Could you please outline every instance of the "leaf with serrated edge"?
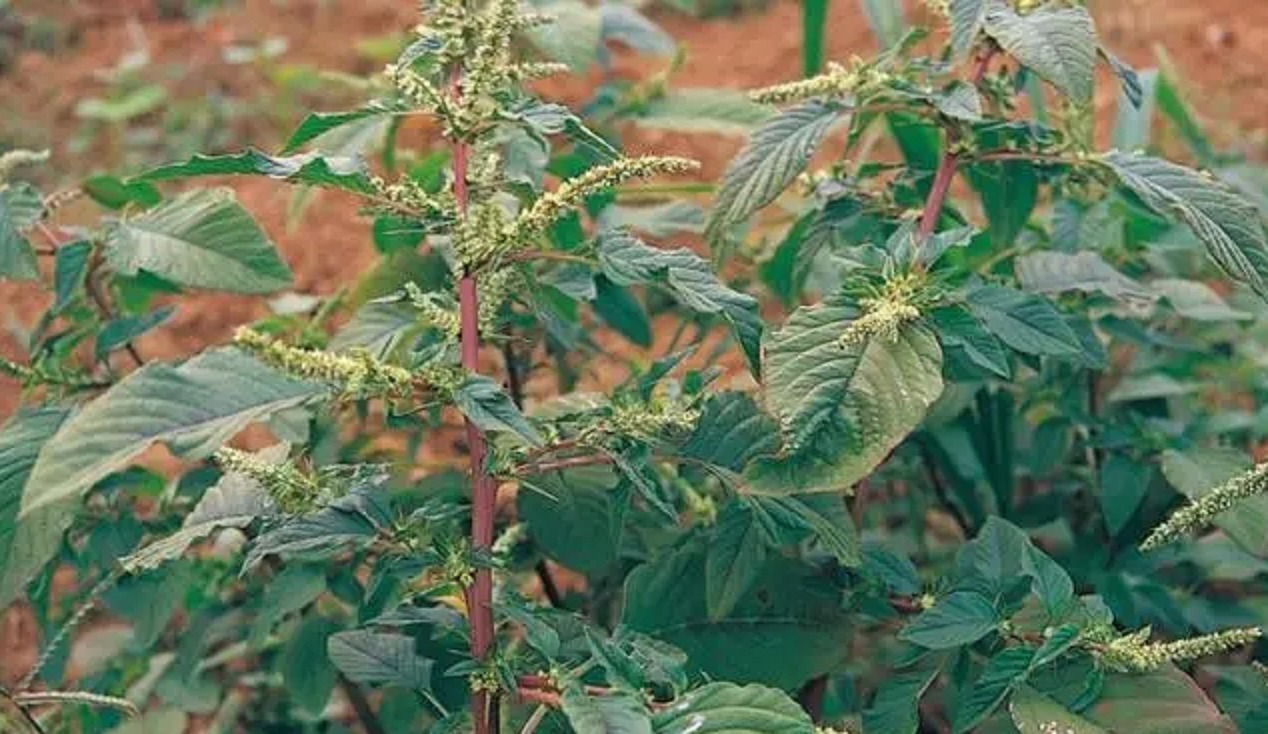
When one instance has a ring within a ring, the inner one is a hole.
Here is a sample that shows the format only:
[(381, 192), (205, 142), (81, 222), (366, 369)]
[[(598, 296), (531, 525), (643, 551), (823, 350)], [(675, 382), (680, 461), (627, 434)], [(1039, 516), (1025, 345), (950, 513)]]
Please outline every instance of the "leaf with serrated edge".
[(784, 110), (756, 130), (745, 147), (731, 163), (726, 172), (706, 229), (706, 237), (718, 251), (724, 250), (730, 227), (741, 222), (777, 197), (806, 166), (823, 138), (844, 113), (844, 108), (821, 101), (809, 101)]
[(63, 499), (79, 495), (105, 476), (126, 466), (128, 461), (159, 441), (166, 443), (182, 457), (203, 458), (248, 424), (326, 394), (326, 387), (286, 377), (235, 349), (218, 349), (198, 356), (177, 367), (154, 363), (134, 372), (71, 418), (44, 448), (34, 467), (22, 503), (22, 515)]
[(239, 293), (260, 294), (278, 291), (292, 284), (291, 271), (280, 258), (274, 245), (228, 189), (193, 190), (140, 216), (115, 223), (109, 230), (105, 251), (107, 262), (120, 273), (134, 275), (143, 270), (180, 285)]
[(1128, 154), (1114, 151), (1099, 158), (1119, 179), (1123, 185), (1137, 195), (1149, 208), (1185, 223), (1206, 247), (1213, 260), (1232, 278), (1247, 285), (1263, 297), (1268, 298), (1268, 243), (1259, 209), (1226, 184), (1180, 165), (1148, 156)]
[(19, 520), (18, 515), (24, 488), (31, 470), (42, 447), (54, 435), (70, 413), (65, 408), (47, 407), (20, 412), (0, 428), (0, 610), (22, 595), (23, 588), (58, 551), (63, 533), (74, 519), (74, 508), (66, 503), (51, 504)]
[(1094, 90), (1094, 75), (1098, 47), (1093, 19), (1084, 7), (1043, 7), (1022, 16), (999, 0), (991, 0), (983, 21), (984, 30), (1008, 53), (1077, 102), (1089, 102)]
[(357, 683), (382, 684), (402, 687), (421, 692), (430, 692), (433, 661), (419, 656), (415, 651), (415, 640), (410, 636), (388, 633), (378, 633), (366, 630), (353, 630), (332, 635), (327, 642), (327, 649), (330, 660), (349, 679)]

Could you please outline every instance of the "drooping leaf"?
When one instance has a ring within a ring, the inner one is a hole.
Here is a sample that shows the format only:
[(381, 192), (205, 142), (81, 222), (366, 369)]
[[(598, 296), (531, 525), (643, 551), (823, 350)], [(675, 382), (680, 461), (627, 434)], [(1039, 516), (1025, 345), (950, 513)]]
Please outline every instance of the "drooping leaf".
[(186, 516), (181, 529), (120, 560), (120, 564), (128, 573), (139, 573), (155, 569), (164, 563), (182, 556), (190, 546), (222, 528), (244, 528), (258, 518), (268, 517), (276, 513), (275, 505), (267, 492), (258, 482), (242, 474), (227, 473), (207, 491), (191, 513)]
[(1180, 165), (1148, 156), (1113, 152), (1103, 155), (1100, 159), (1118, 178), (1125, 187), (1134, 193), (1148, 206), (1156, 211), (1186, 224), (1206, 247), (1213, 260), (1232, 278), (1247, 285), (1264, 297), (1268, 297), (1268, 243), (1259, 211), (1255, 206), (1226, 184)]
[(301, 710), (317, 716), (326, 706), (336, 683), (338, 673), (326, 651), (331, 637), (340, 631), (340, 626), (327, 618), (314, 614), (304, 618), (291, 636), (287, 640), (282, 653), (281, 671), (286, 690), (292, 700)]
[(941, 343), (946, 350), (961, 350), (964, 355), (977, 366), (987, 370), (1005, 379), (1012, 378), (1012, 368), (1007, 351), (996, 336), (987, 330), (967, 309), (956, 307), (937, 308), (931, 315), (931, 323), (936, 330)]
[(1152, 281), (1149, 285), (1155, 294), (1166, 300), (1169, 305), (1181, 316), (1198, 321), (1247, 321), (1253, 319), (1253, 315), (1248, 311), (1233, 308), (1207, 284), (1202, 282), (1170, 278), (1163, 278)]
[(525, 478), (517, 496), (518, 509), (522, 520), (528, 523), (530, 534), (547, 555), (569, 568), (595, 577), (609, 570), (617, 558), (621, 527), (616, 475), (607, 467), (584, 467)]
[(393, 105), (384, 103), (373, 102), (358, 109), (346, 112), (328, 113), (308, 113), (283, 147), (282, 154), (289, 155), (311, 142), (346, 125), (360, 122), (367, 119), (394, 115), (402, 110)]
[(627, 233), (617, 231), (601, 236), (598, 245), (599, 260), (608, 279), (619, 285), (631, 285), (663, 281), (684, 305), (700, 313), (720, 314), (732, 325), (754, 375), (760, 375), (760, 350), (762, 326), (757, 300), (750, 295), (733, 290), (720, 281), (706, 261), (687, 249), (663, 250), (649, 246)]
[(760, 408), (748, 394), (728, 390), (714, 395), (705, 402), (694, 433), (678, 450), (681, 455), (735, 472), (741, 472), (750, 461), (758, 456), (776, 451), (779, 445), (778, 425), (774, 418)]
[(470, 375), (453, 393), (454, 404), (472, 422), (485, 431), (503, 431), (513, 433), (531, 446), (541, 446), (544, 442), (539, 432), (520, 411), (499, 384), (490, 378), (479, 375)]
[(727, 169), (706, 230), (706, 237), (718, 252), (724, 252), (730, 229), (776, 198), (806, 166), (819, 144), (844, 111), (838, 105), (820, 101), (809, 101), (784, 110), (766, 122), (754, 132), (747, 144)]
[(1147, 494), (1153, 474), (1152, 467), (1120, 454), (1111, 454), (1102, 464), (1100, 477), (1101, 505), (1107, 529), (1111, 535), (1117, 535), (1131, 518)]
[(769, 548), (773, 543), (769, 534), (761, 525), (761, 516), (743, 501), (733, 500), (725, 505), (720, 513), (708, 547), (704, 578), (706, 599), (710, 618), (719, 619), (729, 614), (763, 571)]
[(348, 494), (335, 500), (321, 509), (296, 517), (289, 518), (260, 535), (251, 545), (243, 564), (243, 574), (251, 572), (268, 556), (308, 558), (324, 561), (342, 550), (369, 545), (392, 520), (390, 501), (382, 485), (387, 476), (379, 474), (360, 481), (351, 488)]
[(756, 685), (739, 686), (731, 683), (711, 683), (687, 694), (675, 705), (662, 710), (655, 715), (653, 722), (654, 731), (658, 734), (813, 734), (815, 728), (809, 717), (798, 704), (781, 691)]
[(1018, 685), (1024, 683), (1030, 671), (1035, 651), (1025, 647), (1012, 647), (999, 652), (990, 659), (982, 673), (975, 682), (967, 697), (955, 712), (953, 729), (956, 734), (965, 734), (972, 731), (998, 707)]
[(274, 292), (291, 285), (291, 272), (279, 256), (273, 244), (227, 188), (188, 192), (139, 216), (115, 223), (109, 231), (105, 253), (108, 263), (120, 273), (134, 275), (143, 270), (180, 285), (249, 294)]
[(48, 407), (20, 412), (0, 427), (0, 610), (22, 595), (24, 587), (56, 553), (61, 544), (62, 535), (74, 519), (74, 509), (63, 502), (51, 504), (19, 519), (19, 508), (28, 477), (42, 447), (58, 430), (70, 413), (65, 408)]
[(97, 334), (93, 357), (98, 361), (104, 360), (110, 353), (123, 347), (153, 329), (163, 324), (175, 311), (175, 306), (164, 306), (145, 314), (117, 318), (105, 323)]
[(358, 193), (368, 193), (372, 190), (367, 175), (364, 161), (357, 157), (347, 158), (326, 157), (316, 154), (302, 154), (286, 157), (275, 157), (253, 149), (241, 153), (215, 156), (197, 155), (185, 162), (170, 164), (145, 172), (134, 180), (147, 182), (208, 176), (258, 175), (303, 185), (336, 188)]
[(1009, 705), (1009, 709), (1013, 722), (1021, 732), (1042, 732), (1045, 727), (1063, 734), (1108, 734), (1106, 730), (1071, 711), (1061, 704), (1030, 687), (1022, 685), (1013, 695)]
[(392, 633), (380, 633), (367, 630), (351, 630), (330, 635), (327, 642), (327, 652), (332, 663), (349, 679), (358, 683), (398, 686), (421, 692), (431, 692), (433, 661), (416, 654), (414, 638)]
[(78, 241), (61, 246), (57, 250), (54, 262), (54, 287), (55, 299), (52, 310), (58, 314), (71, 304), (84, 284), (93, 247), (91, 243), (86, 241)]
[(22, 500), (22, 514), (80, 494), (155, 443), (162, 442), (187, 459), (204, 457), (249, 423), (324, 395), (326, 387), (284, 376), (237, 350), (221, 349), (205, 352), (177, 367), (153, 363), (129, 375), (66, 422), (40, 453)]
[(1148, 301), (1152, 295), (1146, 287), (1118, 271), (1095, 252), (1085, 251), (1074, 253), (1039, 251), (1018, 257), (1015, 264), (1018, 281), (1024, 289), (1032, 292), (1048, 294), (1075, 291), (1090, 293), (1098, 292), (1115, 299)]
[(867, 734), (916, 734), (920, 723), (919, 707), (920, 699), (936, 679), (943, 667), (939, 664), (922, 663), (918, 669), (887, 677), (881, 682), (870, 705), (863, 713), (863, 731)]
[(1027, 67), (1079, 103), (1088, 102), (1092, 97), (1098, 46), (1093, 19), (1085, 8), (1044, 6), (1025, 14), (1019, 14), (1001, 0), (989, 0), (982, 27), (1006, 51)]
[(24, 235), (24, 230), (34, 225), (43, 210), (43, 200), (38, 191), (26, 184), (17, 184), (0, 188), (0, 279), (33, 280), (39, 277), (35, 251)]

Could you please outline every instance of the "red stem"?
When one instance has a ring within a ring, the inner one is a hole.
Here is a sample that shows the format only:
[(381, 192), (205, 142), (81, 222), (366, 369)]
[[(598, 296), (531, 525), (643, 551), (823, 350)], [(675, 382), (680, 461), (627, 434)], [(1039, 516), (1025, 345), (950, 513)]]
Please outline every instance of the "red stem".
[[(489, 550), (493, 544), (497, 483), (484, 469), (487, 446), (485, 435), (469, 418), (466, 422), (466, 432), (470, 453), (472, 515), (471, 532), (472, 550)], [(493, 647), (495, 630), (492, 609), (492, 572), (487, 566), (476, 569), (473, 582), (464, 592), (471, 631), (471, 653), (474, 659), (482, 661)], [(475, 274), (464, 272), (459, 283), (459, 300), (461, 359), (463, 367), (473, 373), (478, 372), (480, 341), (479, 331), (477, 282)], [(497, 697), (485, 691), (477, 691), (472, 694), (471, 709), (475, 734), (495, 734), (499, 730)], [(467, 179), (469, 147), (464, 140), (456, 140), (453, 144), (453, 192), (459, 212), (465, 214), (469, 201)], [(456, 68), (451, 78), (451, 93), (456, 101), (461, 94), (461, 73)]]
[[(953, 140), (948, 135), (947, 148), (939, 163), (920, 221), (916, 241), (922, 244), (934, 231), (959, 164), (958, 156), (953, 152)], [(996, 46), (991, 46), (979, 56), (972, 75), (972, 84), (976, 86), (982, 81), (997, 50)]]

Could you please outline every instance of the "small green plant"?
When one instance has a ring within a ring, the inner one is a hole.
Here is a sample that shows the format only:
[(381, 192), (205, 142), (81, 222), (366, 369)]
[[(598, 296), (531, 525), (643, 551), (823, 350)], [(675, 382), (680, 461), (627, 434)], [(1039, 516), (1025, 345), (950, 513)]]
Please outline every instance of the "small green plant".
[[(867, 3), (885, 50), (739, 99), (716, 91), (670, 89), (673, 68), (639, 84), (609, 83), (591, 106), (599, 120), (752, 133), (719, 185), (706, 223), (665, 192), (699, 191), (694, 185), (632, 183), (690, 174), (695, 164), (674, 156), (628, 157), (569, 109), (533, 97), (524, 84), (560, 69), (522, 50), (560, 51), (570, 30), (510, 0), (437, 0), (361, 109), (306, 117), (282, 151), (193, 157), (126, 180), (96, 177), (83, 190), (112, 213), (92, 230), (57, 226), (59, 203), (13, 175), (43, 156), (11, 153), (0, 162), (0, 275), (36, 281), (51, 258), (53, 304), (31, 336), (29, 359), (0, 363), (31, 403), (0, 429), (0, 606), (26, 595), (41, 622), (43, 653), (15, 691), (0, 691), (0, 715), (19, 731), (107, 731), (128, 709), (120, 700), (38, 690), (61, 686), (68, 644), (98, 604), (133, 622), (118, 660), (86, 672), (77, 688), (127, 694), (149, 731), (183, 731), (189, 712), (210, 717), (217, 731), (379, 731), (769, 733), (1261, 731), (1268, 684), (1252, 664), (1208, 668), (1222, 712), (1187, 672), (1213, 655), (1244, 664), (1261, 637), (1265, 469), (1250, 467), (1244, 450), (1268, 433), (1259, 416), (1222, 403), (1260, 399), (1268, 246), (1252, 183), (1258, 170), (1213, 152), (1165, 72), (1133, 72), (1102, 48), (1081, 4), (963, 0), (928, 3), (948, 39), (933, 55), (893, 5)], [(253, 174), (359, 197), (384, 262), (347, 290), (325, 299), (277, 299), (274, 314), (237, 330), (231, 342), (175, 363), (147, 363), (136, 341), (170, 317), (174, 293), (201, 288), (255, 296), (288, 288), (291, 271), (229, 190), (192, 190), (164, 199), (159, 181)], [(1122, 85), (1116, 151), (1094, 149), (1091, 102), (1097, 65), (1105, 63)], [(381, 169), (314, 143), (351, 127), (389, 137)], [(1180, 131), (1203, 170), (1146, 154), (1155, 107)], [(414, 115), (435, 119), (444, 144), (397, 161), (391, 130)], [(715, 261), (642, 238), (702, 229)], [(277, 442), (255, 452), (228, 443), (249, 424), (264, 423)], [(160, 444), (184, 463), (174, 479), (140, 468)], [(832, 132), (845, 139), (826, 169), (806, 171)], [(53, 572), (69, 565), (79, 572), (74, 594), (53, 594)], [(589, 20), (621, 10), (567, 6)]]

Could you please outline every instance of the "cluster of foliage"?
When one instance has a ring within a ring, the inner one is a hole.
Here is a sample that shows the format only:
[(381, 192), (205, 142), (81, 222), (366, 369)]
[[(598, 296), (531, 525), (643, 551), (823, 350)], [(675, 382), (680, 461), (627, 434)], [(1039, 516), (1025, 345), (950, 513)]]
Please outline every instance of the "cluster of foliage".
[[(1256, 169), (1215, 153), (1164, 73), (1135, 73), (1100, 46), (1090, 14), (1077, 2), (931, 1), (944, 45), (891, 10), (877, 26), (883, 52), (738, 99), (719, 91), (670, 89), (671, 69), (643, 84), (607, 84), (588, 110), (593, 120), (752, 132), (719, 184), (706, 222), (666, 184), (641, 189), (663, 197), (634, 207), (620, 198), (630, 180), (687, 173), (695, 164), (673, 157), (628, 157), (576, 113), (536, 98), (523, 86), (561, 65), (520, 59), (521, 38), (547, 57), (585, 66), (606, 33), (659, 52), (667, 39), (628, 6), (575, 6), (552, 20), (508, 0), (432, 0), (409, 46), (372, 86), (379, 96), (354, 112), (309, 115), (277, 156), (252, 150), (173, 163), (128, 180), (94, 177), (83, 190), (113, 214), (89, 230), (55, 225), (65, 195), (47, 196), (15, 175), (43, 157), (19, 152), (0, 158), (0, 277), (37, 280), (50, 257), (52, 304), (31, 333), (29, 360), (0, 363), (31, 403), (0, 428), (0, 607), (25, 598), (45, 633), (41, 658), (14, 690), (0, 690), (0, 723), (18, 732), (103, 731), (148, 708), (119, 731), (181, 731), (192, 712), (216, 731), (341, 731), (354, 716), (366, 732), (522, 731), (813, 734), (820, 725), (853, 732), (1238, 732), (1268, 727), (1268, 677), (1246, 658), (1261, 635), (1268, 471), (1247, 458), (1268, 423), (1238, 405), (1258, 403), (1268, 261)], [(360, 197), (384, 261), (351, 292), (322, 300), (291, 295), (225, 345), (174, 363), (147, 363), (133, 342), (171, 317), (174, 294), (197, 289), (268, 295), (290, 286), (291, 270), (228, 189), (193, 189), (166, 199), (158, 181), (254, 174)], [(133, 624), (73, 690), (61, 690), (72, 638), (98, 605)], [(1115, 151), (1094, 151), (1091, 100), (1102, 60), (1121, 86)], [(434, 117), (446, 144), (400, 164), (393, 131), (414, 114)], [(1155, 108), (1174, 123), (1202, 170), (1147, 155)], [(161, 443), (189, 469), (170, 479), (136, 466)], [(385, 140), (382, 171), (344, 152), (350, 138)], [(264, 423), (278, 442), (254, 452), (227, 445), (251, 423)], [(645, 241), (699, 230), (714, 258)], [(436, 469), (461, 415), (466, 468)], [(620, 338), (640, 348), (618, 384), (592, 377), (612, 370)], [(843, 132), (832, 166), (805, 171), (834, 132)], [(1203, 668), (1219, 707), (1190, 674), (1208, 656), (1245, 663)], [(671, 343), (652, 355), (653, 334), (678, 323)], [(78, 589), (58, 588), (56, 571), (75, 567)], [(585, 580), (561, 589), (560, 567)]]

